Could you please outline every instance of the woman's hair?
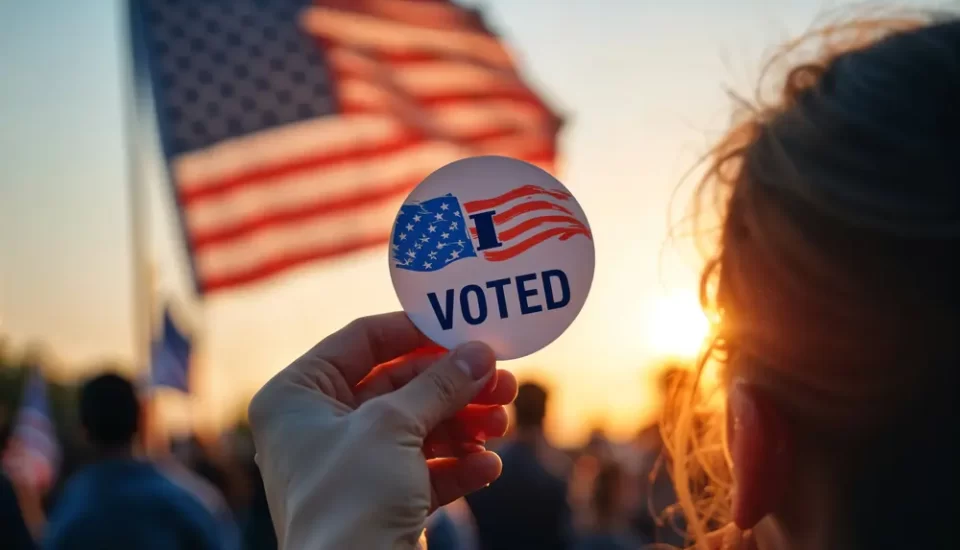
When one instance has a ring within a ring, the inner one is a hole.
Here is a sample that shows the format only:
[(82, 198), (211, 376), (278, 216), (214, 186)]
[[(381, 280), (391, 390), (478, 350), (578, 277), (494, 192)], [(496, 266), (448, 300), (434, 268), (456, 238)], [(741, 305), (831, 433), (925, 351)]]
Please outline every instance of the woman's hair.
[[(833, 504), (847, 520), (851, 548), (923, 547), (947, 531), (954, 521), (940, 511), (953, 505), (941, 479), (955, 475), (955, 455), (943, 432), (954, 420), (960, 303), (960, 232), (960, 23), (896, 16), (831, 26), (787, 45), (764, 70), (756, 102), (741, 101), (738, 122), (709, 154), (706, 172), (697, 190), (693, 218), (713, 251), (701, 276), (701, 301), (715, 323), (713, 336), (697, 363), (696, 377), (716, 368), (721, 382), (743, 373), (772, 397), (798, 437), (798, 467), (828, 464), (833, 486), (850, 499)], [(703, 383), (670, 391), (662, 427), (679, 502), (692, 535), (701, 545), (710, 528), (730, 522), (731, 461), (727, 453), (725, 413), (714, 398), (727, 384), (708, 389)], [(719, 209), (720, 232), (707, 233), (703, 226), (712, 205)]]

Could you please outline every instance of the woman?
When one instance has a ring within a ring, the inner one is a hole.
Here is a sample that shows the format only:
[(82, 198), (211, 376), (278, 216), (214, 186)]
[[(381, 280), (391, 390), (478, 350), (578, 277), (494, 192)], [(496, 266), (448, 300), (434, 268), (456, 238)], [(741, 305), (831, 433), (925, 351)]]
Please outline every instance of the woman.
[[(960, 22), (924, 26), (886, 21), (850, 26), (857, 44), (820, 62), (800, 65), (788, 74), (777, 103), (757, 109), (718, 146), (702, 190), (714, 190), (723, 207), (718, 252), (704, 272), (703, 296), (717, 318), (715, 338), (699, 369), (720, 367), (723, 408), (702, 406), (691, 397), (674, 400), (665, 428), (677, 492), (698, 548), (818, 549), (953, 548), (956, 465), (955, 428), (958, 361), (955, 342), (960, 330), (960, 264), (954, 262), (960, 239)], [(483, 437), (500, 435), (507, 421), (501, 406), (512, 398), (516, 382), (507, 372), (496, 373), (492, 353), (482, 344), (468, 344), (448, 354), (417, 351), (428, 343), (400, 313), (359, 320), (325, 340), (267, 384), (251, 403), (250, 414), (275, 525), (284, 548), (414, 548), (428, 512), (497, 478), (501, 464), (479, 444)], [(731, 524), (719, 533), (707, 534), (708, 525)]]

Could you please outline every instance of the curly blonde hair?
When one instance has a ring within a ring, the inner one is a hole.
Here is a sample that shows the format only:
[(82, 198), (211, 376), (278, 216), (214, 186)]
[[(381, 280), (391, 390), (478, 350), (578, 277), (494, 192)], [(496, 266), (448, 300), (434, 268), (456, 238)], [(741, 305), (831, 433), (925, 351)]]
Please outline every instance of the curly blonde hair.
[[(837, 160), (843, 153), (828, 148), (847, 146), (831, 139), (867, 139), (846, 129), (865, 123), (827, 100), (836, 94), (833, 71), (886, 40), (930, 25), (930, 14), (898, 12), (827, 24), (778, 50), (764, 66), (754, 101), (737, 98), (739, 110), (735, 125), (704, 159), (705, 173), (697, 186), (690, 219), (696, 225), (714, 207), (723, 223), (719, 235), (693, 227), (712, 252), (702, 272), (700, 290), (702, 305), (714, 323), (712, 335), (696, 363), (692, 384), (670, 388), (661, 427), (678, 501), (691, 539), (703, 550), (710, 549), (709, 533), (731, 522), (732, 463), (727, 448), (723, 389), (738, 366), (737, 357), (747, 357), (773, 383), (792, 389), (783, 395), (798, 395), (795, 402), (783, 404), (791, 418), (809, 425), (826, 420), (837, 425), (837, 440), (858, 432), (866, 422), (876, 422), (877, 411), (869, 407), (854, 408), (851, 403), (892, 396), (892, 376), (870, 375), (852, 365), (885, 359), (904, 350), (871, 345), (892, 333), (897, 346), (915, 336), (932, 342), (943, 334), (931, 329), (944, 318), (937, 306), (917, 305), (921, 291), (904, 290), (903, 295), (880, 300), (875, 292), (885, 284), (904, 289), (915, 274), (900, 274), (890, 257), (912, 263), (940, 261), (944, 250), (930, 251), (915, 240), (946, 237), (916, 220), (930, 221), (926, 210), (894, 217), (877, 205), (855, 204), (835, 189), (823, 190), (815, 185), (854, 179), (884, 166), (859, 166), (863, 158)], [(907, 336), (901, 313), (912, 312), (929, 321)], [(811, 366), (810, 348), (838, 358), (831, 368)], [(712, 388), (702, 382), (708, 373), (721, 382)], [(884, 192), (878, 182), (863, 197)], [(799, 166), (812, 158), (824, 166)], [(879, 283), (870, 278), (877, 272), (885, 273)], [(883, 155), (879, 145), (867, 155)], [(902, 170), (889, 176), (891, 180), (904, 174)]]

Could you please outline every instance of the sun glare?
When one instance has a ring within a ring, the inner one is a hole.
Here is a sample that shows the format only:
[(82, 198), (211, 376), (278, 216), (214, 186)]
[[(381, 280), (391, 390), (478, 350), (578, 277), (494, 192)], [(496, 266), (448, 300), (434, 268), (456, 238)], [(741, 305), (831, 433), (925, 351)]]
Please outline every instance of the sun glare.
[(660, 296), (655, 300), (651, 309), (648, 330), (651, 347), (659, 354), (679, 358), (695, 358), (709, 332), (709, 322), (704, 314), (696, 297), (692, 295), (676, 293)]

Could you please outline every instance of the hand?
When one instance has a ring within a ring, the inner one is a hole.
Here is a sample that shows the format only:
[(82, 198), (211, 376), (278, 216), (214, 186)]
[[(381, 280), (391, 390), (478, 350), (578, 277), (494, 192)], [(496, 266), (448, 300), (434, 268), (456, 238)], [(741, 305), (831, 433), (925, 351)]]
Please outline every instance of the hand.
[(269, 505), (281, 548), (413, 548), (418, 542), (430, 512), (494, 481), (502, 471), (499, 457), (483, 448), (486, 438), (503, 436), (508, 424), (504, 406), (515, 398), (518, 384), (510, 372), (496, 370), (494, 353), (484, 344), (468, 343), (450, 352), (436, 347), (400, 312), (359, 319), (327, 338), (270, 380), (252, 399), (249, 416)]

